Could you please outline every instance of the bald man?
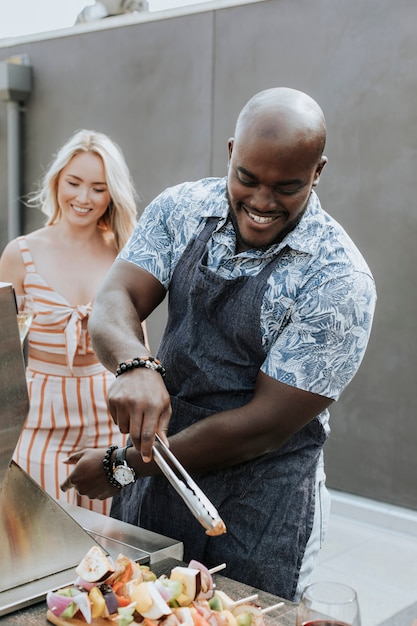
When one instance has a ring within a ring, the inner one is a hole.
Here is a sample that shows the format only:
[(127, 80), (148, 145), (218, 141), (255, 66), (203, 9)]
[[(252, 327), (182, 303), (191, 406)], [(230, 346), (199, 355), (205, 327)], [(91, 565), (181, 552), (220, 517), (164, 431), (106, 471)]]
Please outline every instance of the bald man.
[[(68, 463), (76, 465), (62, 489), (76, 488), (82, 494), (101, 499), (113, 496), (112, 516), (184, 542), (184, 560), (196, 559), (211, 567), (226, 562), (226, 576), (294, 601), (309, 580), (324, 535), (329, 507), (321, 450), (328, 435), (328, 409), (354, 376), (364, 355), (371, 328), (376, 297), (373, 277), (361, 254), (341, 226), (323, 210), (315, 191), (327, 159), (323, 154), (326, 137), (325, 119), (319, 105), (308, 95), (289, 88), (272, 88), (256, 94), (240, 112), (233, 137), (228, 140), (228, 176), (180, 184), (161, 193), (145, 210), (132, 237), (112, 267), (95, 302), (89, 328), (98, 357), (117, 376), (108, 394), (110, 410), (121, 431), (130, 434), (131, 446), (124, 450), (107, 450), (105, 474), (102, 462), (106, 451), (88, 450), (69, 458)], [(226, 535), (208, 537), (152, 460), (152, 445), (157, 431), (217, 508), (228, 529)], [(157, 356), (161, 365), (152, 360), (141, 333), (141, 324), (169, 293), (169, 315)], [(117, 482), (120, 463), (131, 473)]]

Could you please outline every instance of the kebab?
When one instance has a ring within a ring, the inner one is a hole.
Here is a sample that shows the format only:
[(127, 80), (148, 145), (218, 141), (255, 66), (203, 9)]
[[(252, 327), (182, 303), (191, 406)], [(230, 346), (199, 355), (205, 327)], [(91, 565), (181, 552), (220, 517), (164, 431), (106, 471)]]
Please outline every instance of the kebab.
[(115, 562), (98, 546), (92, 546), (76, 569), (77, 578), (73, 584), (57, 590), (48, 592), (46, 599), (48, 608), (47, 619), (58, 626), (81, 626), (86, 623), (95, 626), (126, 626), (138, 624), (145, 626), (264, 626), (263, 613), (283, 606), (282, 602), (267, 609), (263, 609), (254, 603), (257, 594), (235, 601), (215, 587), (211, 574), (225, 567), (225, 563), (211, 570), (194, 559), (186, 566), (175, 566), (168, 575), (156, 576), (148, 566), (140, 565), (122, 554), (118, 556)]

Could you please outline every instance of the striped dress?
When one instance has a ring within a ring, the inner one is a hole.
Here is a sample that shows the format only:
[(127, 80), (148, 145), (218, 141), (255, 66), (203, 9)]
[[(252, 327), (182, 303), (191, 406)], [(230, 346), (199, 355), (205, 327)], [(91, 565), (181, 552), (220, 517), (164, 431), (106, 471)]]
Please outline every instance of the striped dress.
[[(48, 285), (37, 272), (24, 236), (18, 240), (26, 272), (24, 283), (24, 291), (33, 298), (35, 314), (28, 335), (28, 356), (27, 377), (30, 409), (12, 459), (23, 469), (48, 493), (56, 499), (87, 508), (105, 514), (109, 513), (111, 500), (91, 500), (71, 490), (65, 493), (60, 490), (60, 485), (73, 469), (73, 465), (68, 465), (63, 462), (69, 455), (86, 447), (107, 447), (113, 444), (125, 445), (126, 436), (121, 434), (109, 414), (106, 401), (107, 389), (115, 377), (98, 362), (82, 367), (73, 365), (75, 355), (93, 354), (90, 339), (86, 329), (87, 320), (91, 311), (91, 303), (74, 307)], [(67, 365), (59, 365), (31, 357), (31, 347), (53, 355), (66, 355)]]

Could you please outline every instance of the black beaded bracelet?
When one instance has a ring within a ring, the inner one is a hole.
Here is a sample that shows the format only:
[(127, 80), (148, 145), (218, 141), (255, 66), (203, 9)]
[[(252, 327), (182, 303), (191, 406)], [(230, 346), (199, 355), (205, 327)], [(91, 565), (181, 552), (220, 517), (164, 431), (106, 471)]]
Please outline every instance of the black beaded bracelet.
[(105, 474), (110, 483), (114, 486), (120, 488), (122, 487), (118, 481), (114, 478), (111, 466), (111, 457), (114, 450), (118, 449), (118, 445), (111, 445), (107, 450), (102, 461)]
[(116, 377), (134, 368), (146, 368), (151, 369), (160, 373), (163, 378), (166, 373), (165, 369), (162, 365), (160, 361), (152, 356), (148, 356), (146, 357), (136, 357), (119, 363), (116, 372)]

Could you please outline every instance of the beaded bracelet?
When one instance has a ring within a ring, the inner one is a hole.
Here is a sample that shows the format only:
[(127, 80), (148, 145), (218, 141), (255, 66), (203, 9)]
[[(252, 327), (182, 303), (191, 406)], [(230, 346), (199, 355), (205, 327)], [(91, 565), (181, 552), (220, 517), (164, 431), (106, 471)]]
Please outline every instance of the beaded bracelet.
[(111, 456), (114, 450), (118, 449), (118, 445), (113, 445), (108, 448), (102, 461), (105, 474), (110, 483), (114, 486), (120, 489), (121, 487), (120, 483), (114, 478), (111, 466)]
[(163, 378), (165, 375), (166, 371), (159, 360), (151, 356), (145, 357), (136, 357), (119, 363), (116, 372), (116, 377), (134, 368), (146, 368), (151, 369), (160, 373)]

